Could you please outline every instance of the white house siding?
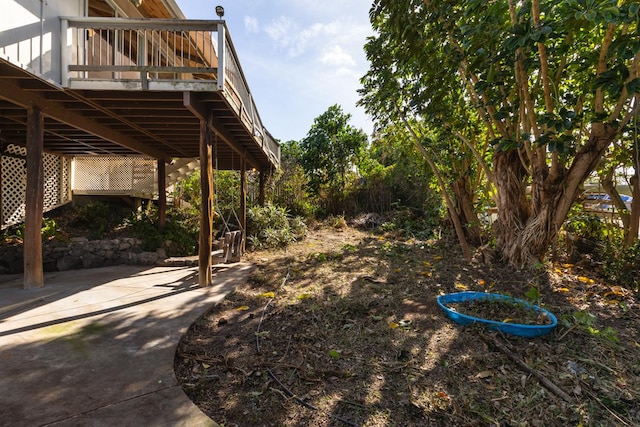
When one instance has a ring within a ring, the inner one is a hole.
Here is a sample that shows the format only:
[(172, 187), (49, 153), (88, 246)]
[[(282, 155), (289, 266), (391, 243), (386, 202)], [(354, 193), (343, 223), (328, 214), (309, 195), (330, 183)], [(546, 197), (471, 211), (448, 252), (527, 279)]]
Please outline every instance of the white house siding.
[(61, 83), (60, 61), (60, 16), (83, 16), (85, 9), (85, 0), (2, 0), (2, 6), (0, 16), (0, 55), (5, 59), (47, 79), (57, 83)]

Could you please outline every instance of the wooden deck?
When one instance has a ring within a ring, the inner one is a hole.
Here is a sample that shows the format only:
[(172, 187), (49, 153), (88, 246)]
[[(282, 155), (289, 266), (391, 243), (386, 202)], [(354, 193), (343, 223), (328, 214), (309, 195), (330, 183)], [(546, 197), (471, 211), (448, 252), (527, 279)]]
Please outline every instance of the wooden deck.
[[(24, 288), (44, 286), (40, 229), (43, 211), (44, 189), (43, 152), (67, 157), (82, 156), (146, 156), (157, 160), (157, 188), (166, 188), (166, 166), (177, 158), (200, 158), (202, 198), (199, 245), (199, 282), (203, 287), (212, 284), (211, 262), (213, 214), (213, 168), (245, 171), (256, 168), (261, 180), (280, 164), (280, 145), (263, 126), (224, 20), (200, 21), (177, 19), (54, 16), (40, 21), (40, 25), (28, 25), (0, 33), (0, 148), (3, 155), (7, 146), (26, 148), (24, 163), (25, 181)], [(246, 222), (246, 174), (241, 172), (240, 221), (243, 229)], [(158, 201), (161, 228), (165, 222), (166, 194), (160, 190)], [(45, 50), (45, 25), (53, 41)], [(132, 8), (129, 2), (121, 2), (123, 7)], [(56, 18), (60, 25), (51, 27)]]
[(24, 145), (27, 122), (27, 107), (38, 104), (44, 113), (44, 151), (63, 155), (145, 155), (171, 162), (172, 158), (199, 157), (200, 119), (210, 121), (219, 169), (239, 169), (241, 156), (246, 159), (247, 167), (265, 171), (279, 166), (279, 145), (262, 124), (223, 21), (191, 21), (156, 19), (76, 18), (61, 18), (63, 39), (60, 46), (72, 45), (72, 49), (61, 50), (61, 82), (53, 82), (6, 58), (0, 58), (0, 135), (8, 143)]

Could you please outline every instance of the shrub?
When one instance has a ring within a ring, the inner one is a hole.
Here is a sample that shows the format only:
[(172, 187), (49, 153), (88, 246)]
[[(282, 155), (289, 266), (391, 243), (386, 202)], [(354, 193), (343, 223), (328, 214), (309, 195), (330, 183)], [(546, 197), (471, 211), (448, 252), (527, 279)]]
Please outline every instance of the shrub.
[(247, 242), (249, 247), (256, 249), (261, 249), (283, 247), (306, 236), (307, 228), (303, 220), (299, 217), (289, 218), (285, 208), (268, 204), (263, 207), (257, 206), (249, 209), (247, 213)]
[(603, 257), (603, 273), (607, 280), (632, 289), (640, 290), (640, 240), (633, 245), (626, 248), (618, 244), (610, 244), (606, 246)]
[(103, 238), (105, 234), (121, 223), (126, 217), (129, 210), (125, 208), (113, 204), (96, 201), (92, 201), (76, 208), (78, 214), (78, 218), (74, 225), (79, 226), (90, 226), (90, 235), (86, 237), (92, 239), (99, 239)]
[[(193, 255), (196, 251), (199, 229), (199, 214), (196, 208), (172, 208), (168, 210), (166, 225), (164, 229), (160, 230), (156, 225), (158, 217), (157, 208), (152, 207), (140, 213), (135, 213), (130, 216), (126, 222), (127, 227), (133, 236), (142, 240), (142, 246), (144, 250), (153, 251), (161, 247), (165, 247), (169, 256), (180, 256)], [(165, 242), (170, 242), (170, 245), (165, 245)]]

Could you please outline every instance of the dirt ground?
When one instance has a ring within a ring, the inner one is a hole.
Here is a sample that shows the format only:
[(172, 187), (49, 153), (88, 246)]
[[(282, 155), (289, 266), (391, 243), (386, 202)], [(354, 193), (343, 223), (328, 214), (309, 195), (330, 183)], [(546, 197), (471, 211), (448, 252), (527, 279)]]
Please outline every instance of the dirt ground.
[[(257, 266), (249, 282), (194, 323), (178, 347), (174, 370), (187, 395), (208, 415), (223, 426), (565, 426), (601, 426), (640, 425), (640, 311), (638, 293), (604, 283), (597, 276), (569, 263), (549, 264), (535, 274), (497, 266), (467, 264), (461, 257), (455, 241), (449, 238), (430, 241), (407, 240), (348, 228), (311, 230), (309, 237), (282, 250), (250, 253), (246, 258)], [(542, 306), (557, 316), (559, 324), (549, 335), (528, 339), (490, 331), (477, 326), (461, 326), (449, 320), (436, 303), (437, 296), (464, 290), (489, 291), (524, 299), (536, 294)]]

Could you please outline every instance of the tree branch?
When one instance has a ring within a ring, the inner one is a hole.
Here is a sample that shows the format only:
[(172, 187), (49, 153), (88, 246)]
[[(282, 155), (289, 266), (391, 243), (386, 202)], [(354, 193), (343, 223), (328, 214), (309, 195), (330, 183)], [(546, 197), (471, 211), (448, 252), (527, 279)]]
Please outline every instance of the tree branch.
[(469, 262), (471, 259), (471, 253), (464, 234), (463, 228), (453, 203), (448, 193), (446, 185), (436, 165), (412, 127), (408, 122), (404, 114), (398, 111), (398, 115), (413, 138), (416, 146), (423, 155), (435, 176), (440, 187), (458, 238), (464, 258)]
[[(603, 73), (608, 69), (606, 62), (607, 54), (613, 40), (613, 38), (615, 27), (614, 23), (610, 23), (607, 28), (602, 44), (600, 53), (596, 73), (596, 77)], [(597, 113), (604, 113), (604, 93), (601, 86), (596, 89), (596, 95), (594, 105), (594, 111)]]

